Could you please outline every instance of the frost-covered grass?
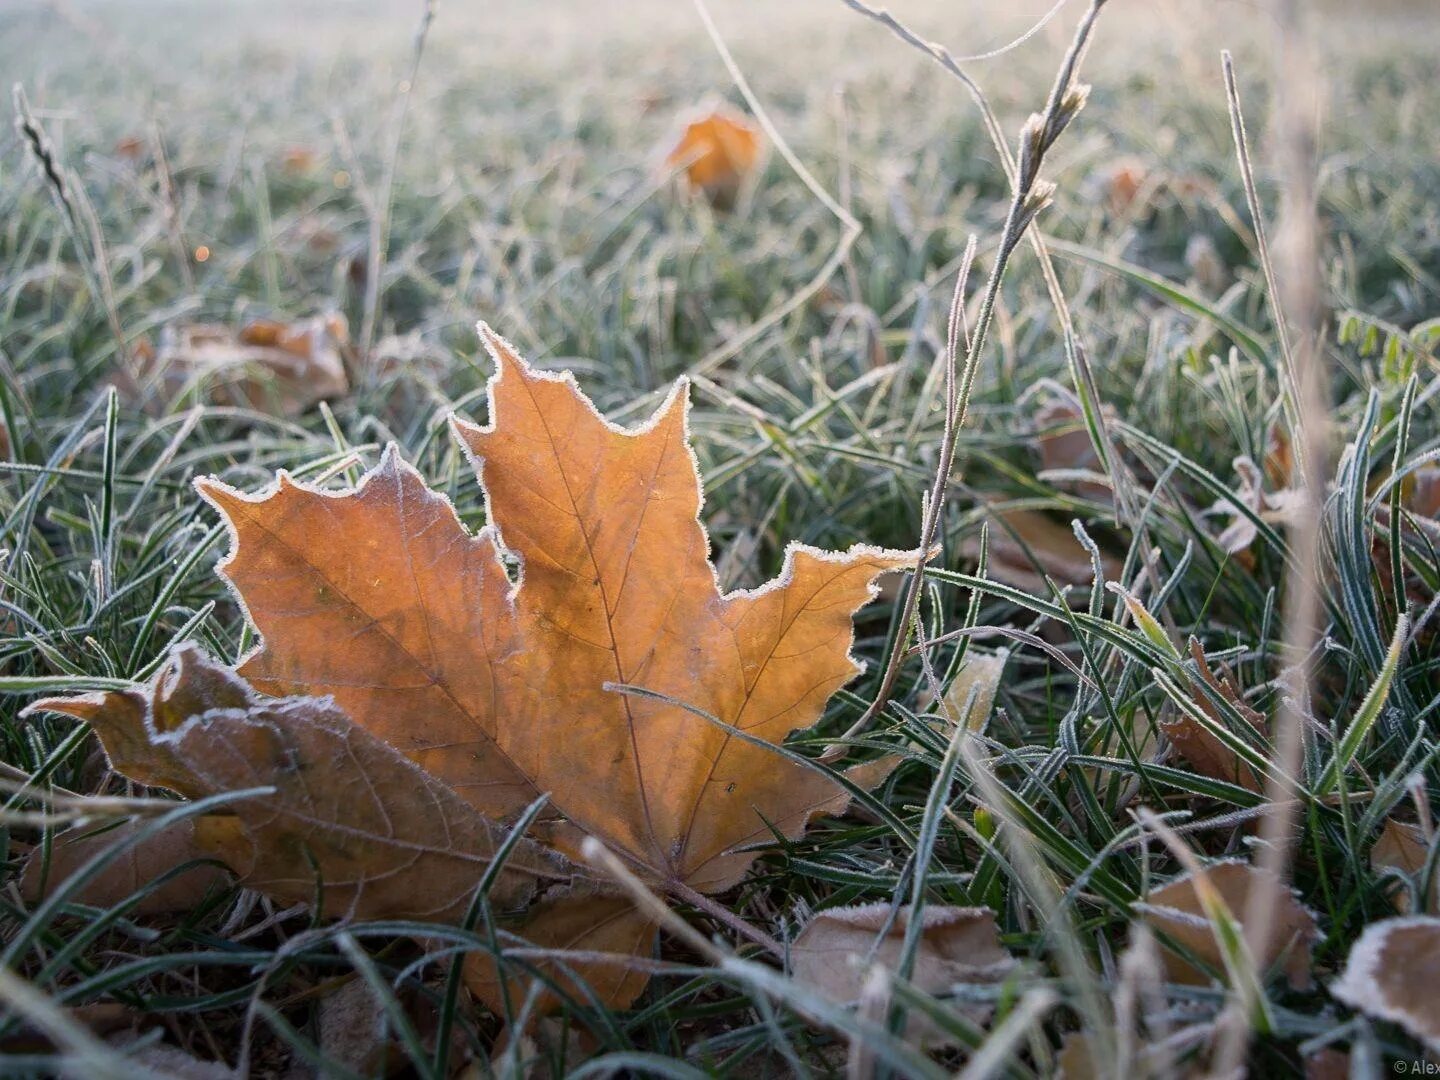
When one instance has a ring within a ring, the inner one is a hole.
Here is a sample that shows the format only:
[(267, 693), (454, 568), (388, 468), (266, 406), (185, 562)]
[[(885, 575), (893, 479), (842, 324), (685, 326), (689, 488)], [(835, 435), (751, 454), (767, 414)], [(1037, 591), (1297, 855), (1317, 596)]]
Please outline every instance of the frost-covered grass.
[[(0, 135), (0, 390), (10, 449), (1, 468), (0, 748), (13, 811), (36, 809), (37, 792), (126, 794), (83, 729), (15, 716), (34, 690), (146, 676), (180, 637), (234, 658), (245, 642), (240, 614), (212, 572), (225, 536), (188, 481), (209, 472), (253, 489), (281, 468), (345, 479), (392, 441), (478, 526), (480, 493), (445, 429), (451, 411), (476, 415), (487, 370), (472, 327), (481, 317), (543, 365), (571, 368), (602, 409), (633, 421), (681, 374), (693, 374), (693, 432), (707, 484), (706, 519), (726, 585), (752, 585), (776, 571), (785, 543), (913, 545), (942, 433), (941, 357), (954, 274), (969, 234), (980, 240), (972, 294), (991, 264), (1009, 198), (998, 158), (961, 84), (837, 0), (715, 0), (718, 27), (789, 145), (862, 230), (836, 272), (792, 312), (745, 336), (812, 282), (843, 234), (842, 224), (776, 153), (733, 215), (678, 199), (657, 164), (679, 114), (711, 93), (740, 100), (691, 6), (664, 1), (507, 3), (485, 14), (442, 1), (412, 89), (398, 156), (391, 149), (420, 3), (10, 2), (0, 8), (0, 72), (21, 84), (64, 169), (79, 231), (62, 212), (20, 132)], [(1289, 532), (1275, 524), (1241, 557), (1222, 550), (1212, 504), (1244, 500), (1236, 457), (1262, 462), (1280, 406), (1279, 350), (1227, 117), (1218, 49), (1234, 50), (1266, 216), (1278, 203), (1268, 116), (1269, 24), (1247, 5), (1110, 2), (1081, 75), (1094, 92), (1045, 165), (1057, 199), (1040, 217), (1144, 530), (1119, 522), (1102, 489), (1042, 471), (1037, 430), (1080, 423), (1041, 416), (1073, 391), (1055, 311), (1028, 245), (1015, 254), (981, 366), (922, 616), (930, 634), (969, 624), (1032, 631), (1052, 648), (981, 635), (972, 648), (1012, 650), (980, 755), (944, 764), (918, 662), (869, 736), (910, 756), (880, 796), (934, 847), (922, 866), (886, 825), (854, 816), (768, 855), (726, 906), (778, 938), (818, 907), (910, 897), (919, 874), (930, 902), (991, 906), (1022, 966), (998, 999), (996, 1069), (1045, 1076), (1067, 1031), (1125, 1031), (1127, 995), (1150, 969), (1125, 962), (1137, 899), (1180, 868), (1135, 813), (1163, 813), (1202, 859), (1253, 855), (1256, 794), (1203, 776), (1144, 734), (1178, 707), (1156, 674), (1165, 663), (1112, 594), (1077, 583), (1073, 615), (1046, 592), (973, 577), (985, 503), (1011, 503), (1084, 528), (1183, 654), (1192, 635), (1231, 668), (1250, 705), (1272, 717), (1281, 709)], [(1423, 527), (1403, 550), (1407, 594), (1392, 586), (1386, 480), (1440, 448), (1435, 386), (1440, 284), (1440, 19), (1424, 5), (1377, 4), (1363, 16), (1334, 11), (1320, 25), (1329, 86), (1320, 187), (1332, 435), (1322, 581), (1326, 622), (1307, 704), (1302, 784), (1316, 782), (1381, 669), (1402, 606), (1415, 624), (1377, 725), (1359, 747), (1342, 799), (1302, 795), (1292, 883), (1320, 921), (1312, 991), (1268, 981), (1271, 1026), (1250, 1048), (1253, 1075), (1288, 1075), (1320, 1041), (1409, 1061), (1420, 1053), (1396, 1028), (1360, 1018), (1325, 992), (1365, 925), (1391, 914), (1398, 883), (1369, 864), (1380, 822), (1435, 798), (1436, 556)], [(182, 919), (31, 911), (8, 886), (0, 897), (7, 965), (30, 984), (0, 981), (0, 1071), (45, 1073), (82, 1047), (36, 1019), (93, 1017), (100, 1002), (164, 1019), (164, 1041), (234, 1066), (248, 1031), (251, 1069), (283, 1073), (315, 1041), (323, 987), (355, 970), (333, 932), (281, 954), (308, 919), (237, 891)], [(355, 392), (291, 421), (184, 398), (138, 407), (106, 392), (128, 349), (172, 323), (343, 312), (360, 338), (378, 203), (394, 168), (374, 338), (404, 361), (359, 367)], [(708, 972), (657, 978), (634, 1011), (584, 1019), (601, 1067), (757, 1075), (844, 1071), (848, 1033), (805, 1020), (801, 989)], [(1000, 58), (968, 65), (1011, 140), (1042, 101), (1083, 6), (1076, 0), (1029, 42)], [(500, 1024), (445, 994), (446, 964), (412, 965), (420, 948), (395, 929), (360, 939), (401, 1000), (430, 996), (484, 1067)], [(1202, 1055), (1226, 997), (1219, 985), (1160, 990), (1143, 1030), (1181, 1055)], [(1023, 31), (1049, 4), (982, 21), (930, 0), (911, 0), (894, 11), (959, 54), (983, 52)], [(871, 672), (837, 699), (820, 736), (844, 732), (872, 698), (892, 613), (881, 603), (859, 627)], [(18, 815), (8, 827), (12, 870), (45, 832)], [(931, 653), (942, 679), (955, 671), (953, 639)], [(964, 1063), (958, 1048), (934, 1059), (937, 1076)], [(704, 966), (667, 938), (664, 959)], [(962, 1043), (984, 1039), (941, 1008)], [(1027, 1020), (1040, 989), (1056, 1004)], [(432, 1057), (403, 1067), (435, 1076)], [(169, 193), (153, 149), (164, 143)]]

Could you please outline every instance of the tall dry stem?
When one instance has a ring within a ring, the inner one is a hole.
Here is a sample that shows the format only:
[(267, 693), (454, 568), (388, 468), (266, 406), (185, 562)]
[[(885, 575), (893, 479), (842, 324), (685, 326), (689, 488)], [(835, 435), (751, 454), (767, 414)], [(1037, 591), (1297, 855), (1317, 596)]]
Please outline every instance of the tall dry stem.
[[(925, 500), (916, 571), (909, 578), (901, 603), (901, 621), (876, 694), (869, 708), (842, 738), (851, 738), (870, 725), (887, 703), (897, 683), (918, 616), (924, 566), (934, 548), (949, 491), (959, 435), (967, 419), (969, 403), (1011, 255), (1040, 211), (1052, 200), (1054, 185), (1039, 178), (1045, 156), (1085, 103), (1090, 88), (1076, 82), (1075, 76), (1106, 0), (1092, 0), (1068, 48), (1042, 113), (1033, 114), (1021, 130), (1015, 172), (1013, 193), (971, 337), (965, 343), (965, 355), (956, 392), (949, 396), (936, 470)], [(848, 5), (896, 28), (900, 25), (887, 15), (854, 0), (844, 0)], [(921, 44), (930, 55), (935, 56), (969, 86), (974, 85), (947, 55)], [(956, 335), (952, 334), (947, 365), (955, 365)], [(833, 746), (826, 756), (832, 758), (841, 752)]]
[[(1276, 319), (1282, 341), (1289, 340), (1296, 398), (1296, 478), (1303, 494), (1291, 535), (1296, 558), (1290, 563), (1285, 608), (1286, 655), (1295, 668), (1290, 694), (1284, 695), (1274, 723), (1275, 764), (1266, 787), (1268, 810), (1261, 823), (1258, 865), (1263, 871), (1242, 915), (1250, 956), (1264, 957), (1274, 934), (1278, 893), (1289, 879), (1299, 798), (1292, 778), (1298, 774), (1314, 653), (1321, 631), (1322, 603), (1320, 568), (1329, 420), (1328, 378), (1320, 348), (1321, 313), (1320, 242), (1316, 203), (1316, 145), (1321, 86), (1314, 46), (1301, 0), (1281, 0), (1278, 9), (1275, 80), (1276, 171), (1282, 190), (1275, 249)], [(1250, 1039), (1253, 1004), (1241, 995), (1228, 1008), (1219, 1028), (1212, 1068), (1217, 1076), (1232, 1077), (1242, 1070)]]

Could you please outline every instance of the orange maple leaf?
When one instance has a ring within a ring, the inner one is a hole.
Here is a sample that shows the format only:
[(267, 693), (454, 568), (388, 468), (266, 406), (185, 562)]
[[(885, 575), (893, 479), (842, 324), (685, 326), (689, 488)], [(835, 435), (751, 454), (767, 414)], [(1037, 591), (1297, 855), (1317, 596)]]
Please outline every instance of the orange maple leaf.
[[(747, 848), (778, 833), (797, 838), (813, 816), (843, 810), (849, 796), (825, 774), (800, 767), (766, 747), (817, 721), (829, 697), (860, 670), (850, 653), (853, 613), (873, 595), (876, 575), (915, 564), (915, 554), (857, 546), (842, 554), (791, 545), (780, 577), (762, 589), (722, 594), (709, 558), (696, 462), (687, 442), (687, 394), (682, 380), (648, 423), (630, 432), (606, 422), (571, 378), (533, 371), (500, 337), (480, 328), (499, 370), (489, 385), (491, 427), (453, 422), (482, 477), (490, 524), (475, 536), (392, 448), (355, 489), (334, 494), (280, 475), (274, 488), (252, 497), (215, 480), (198, 481), (199, 490), (231, 523), (233, 550), (222, 566), (263, 640), (239, 671), (260, 690), (273, 695), (328, 694), (362, 727), (396, 747), (488, 816), (504, 819), (544, 792), (577, 830), (604, 840), (657, 886), (715, 893), (736, 884), (757, 856)], [(608, 923), (605, 940), (653, 941), (654, 929), (634, 913), (622, 931)], [(614, 1005), (634, 999), (645, 979), (613, 978), (601, 990)], [(856, 780), (874, 783), (888, 766), (862, 766)], [(517, 556), (524, 572), (512, 583), (501, 554)], [(552, 916), (577, 948), (572, 919)], [(645, 697), (622, 692), (616, 686), (643, 687)], [(576, 841), (556, 839), (571, 854)]]
[(743, 116), (727, 108), (717, 107), (704, 112), (687, 122), (680, 137), (666, 159), (666, 167), (681, 170), (690, 189), (701, 193), (714, 205), (721, 209), (728, 209), (733, 205), (741, 184), (758, 167), (763, 146), (759, 129)]

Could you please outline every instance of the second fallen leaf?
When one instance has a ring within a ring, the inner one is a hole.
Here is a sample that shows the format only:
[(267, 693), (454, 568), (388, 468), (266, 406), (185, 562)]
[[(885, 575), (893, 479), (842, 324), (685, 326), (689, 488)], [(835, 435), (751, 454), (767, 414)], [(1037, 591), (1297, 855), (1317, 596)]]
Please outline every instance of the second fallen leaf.
[[(893, 974), (899, 970), (911, 914), (908, 906), (893, 912), (887, 903), (824, 910), (812, 918), (790, 948), (794, 975), (840, 1003), (859, 999), (870, 967), (877, 966)], [(946, 993), (959, 984), (994, 984), (1002, 981), (1017, 964), (1001, 944), (993, 914), (987, 909), (927, 905), (921, 917), (921, 929), (908, 981), (917, 988), (931, 994)], [(945, 1041), (939, 1028), (917, 1012), (911, 1014), (905, 1036), (920, 1043), (940, 1044)], [(987, 1021), (992, 1010), (987, 1005), (977, 1004), (961, 1009), (974, 1024)]]
[(687, 121), (677, 142), (666, 158), (666, 167), (680, 170), (690, 190), (700, 194), (719, 209), (730, 209), (734, 205), (742, 184), (759, 166), (763, 143), (759, 129), (744, 116), (724, 106), (716, 106)]
[[(1144, 921), (1200, 963), (1193, 963), (1173, 947), (1164, 953), (1166, 977), (1174, 983), (1205, 986), (1211, 981), (1207, 971), (1224, 971), (1224, 957), (1192, 876), (1184, 875), (1147, 894), (1142, 910)], [(1260, 962), (1265, 969), (1280, 962), (1291, 985), (1300, 990), (1311, 985), (1311, 948), (1319, 933), (1315, 918), (1295, 897), (1288, 888), (1278, 888), (1269, 951)], [(1212, 864), (1201, 871), (1236, 920), (1244, 914), (1250, 892), (1264, 871), (1241, 861), (1228, 861)]]

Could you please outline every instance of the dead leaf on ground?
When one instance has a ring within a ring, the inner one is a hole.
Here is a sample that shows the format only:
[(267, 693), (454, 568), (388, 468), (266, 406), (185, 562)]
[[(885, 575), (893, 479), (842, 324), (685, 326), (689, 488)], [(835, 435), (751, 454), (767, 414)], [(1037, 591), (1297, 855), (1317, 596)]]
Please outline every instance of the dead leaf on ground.
[(388, 1025), (384, 1003), (364, 979), (356, 976), (320, 1000), (318, 1011), (319, 1047), (327, 1062), (363, 1076), (387, 1076), (390, 1071), (388, 1063), (398, 1050), (395, 1037)]
[[(1147, 894), (1142, 905), (1137, 905), (1144, 922), (1216, 972), (1224, 972), (1224, 958), (1191, 876), (1186, 874)], [(1319, 933), (1314, 916), (1300, 904), (1291, 890), (1283, 886), (1277, 890), (1273, 929), (1268, 951), (1261, 963), (1262, 973), (1280, 962), (1292, 988), (1305, 989), (1311, 985), (1311, 948)], [(1266, 871), (1236, 860), (1214, 863), (1202, 871), (1206, 880), (1219, 894), (1237, 923), (1243, 918), (1251, 889)], [(1167, 943), (1163, 956), (1167, 980), (1184, 985), (1209, 985), (1213, 977), (1170, 947)]]
[[(1263, 471), (1249, 456), (1234, 458), (1233, 466), (1238, 478), (1236, 491), (1240, 501), (1257, 517), (1268, 525), (1287, 527), (1294, 523), (1303, 501), (1302, 491), (1290, 488), (1269, 490)], [(1243, 514), (1229, 500), (1219, 500), (1211, 507), (1209, 514), (1230, 520), (1216, 537), (1216, 542), (1222, 551), (1234, 556), (1248, 569), (1254, 566), (1254, 556), (1250, 550), (1259, 534), (1259, 527), (1251, 518)]]
[[(1434, 549), (1440, 545), (1440, 467), (1426, 464), (1401, 480), (1401, 506), (1400, 535), (1405, 597), (1408, 602), (1422, 609), (1434, 599), (1434, 592), (1423, 575), (1415, 570), (1411, 560), (1427, 565)], [(1389, 595), (1394, 593), (1394, 570), (1391, 552), (1392, 516), (1388, 501), (1383, 501), (1376, 507), (1375, 526), (1371, 533), (1371, 560), (1383, 588)], [(1425, 631), (1427, 640), (1433, 631)]]
[(1055, 1076), (1057, 1080), (1100, 1080), (1100, 1072), (1094, 1060), (1094, 1055), (1089, 1038), (1082, 1032), (1072, 1032), (1065, 1035), (1056, 1060), (1057, 1070)]
[(287, 173), (293, 175), (305, 175), (313, 172), (320, 166), (322, 159), (320, 153), (310, 147), (296, 145), (286, 148), (281, 155), (281, 167)]
[(1414, 514), (1433, 520), (1440, 516), (1440, 467), (1430, 464), (1418, 468), (1402, 482), (1402, 499), (1406, 507)]
[(961, 666), (943, 698), (949, 718), (956, 724), (968, 730), (983, 732), (989, 721), (1004, 671), (1009, 658), (1009, 652), (1003, 649), (993, 653), (983, 652), (972, 647), (966, 653)]
[(1231, 274), (1213, 239), (1205, 232), (1194, 232), (1188, 239), (1184, 253), (1183, 260), (1190, 274), (1187, 284), (1203, 296), (1219, 297), (1230, 282)]
[[(89, 721), (100, 736), (115, 768), (138, 782), (168, 787), (192, 799), (269, 785), (275, 792), (230, 802), (226, 813), (197, 819), (191, 838), (159, 834), (154, 851), (135, 854), (145, 865), (174, 864), (202, 851), (227, 863), (251, 886), (289, 902), (322, 900), (323, 914), (367, 918), (455, 919), (466, 912), (477, 882), (506, 833), (395, 750), (350, 721), (332, 702), (307, 696), (270, 700), (254, 694), (244, 681), (191, 646), (183, 646), (145, 691), (110, 692), (36, 702), (25, 713), (56, 712)], [(522, 840), (494, 885), (493, 900), (500, 910), (524, 907), (540, 885), (564, 880), (568, 875), (560, 860), (529, 840)], [(172, 846), (182, 839), (194, 844), (177, 852)]]
[(1079, 404), (1067, 399), (1055, 398), (1043, 405), (1034, 413), (1035, 442), (1040, 458), (1039, 478), (1061, 485), (1084, 497), (1108, 504), (1113, 498), (1108, 477), (1092, 442)]
[[(64, 1016), (73, 1023), (97, 1035), (105, 1036), (125, 1031), (134, 1031), (157, 1022), (154, 1014), (146, 1014), (129, 1005), (117, 1002), (98, 1002), (85, 1005), (59, 1007)], [(0, 1039), (0, 1052), (13, 1055), (46, 1053), (57, 1049), (53, 1036), (28, 1021), (22, 1019), (12, 1023), (10, 1031)]]
[(724, 105), (704, 110), (687, 121), (675, 145), (666, 158), (666, 167), (682, 170), (687, 186), (719, 209), (728, 209), (733, 206), (742, 184), (758, 168), (763, 144), (760, 130), (747, 118)]
[[(1259, 794), (1265, 785), (1263, 779), (1210, 729), (1193, 717), (1183, 712), (1177, 712), (1163, 718), (1158, 726), (1189, 765), (1204, 776), (1240, 786)], [(1261, 734), (1268, 733), (1268, 719), (1245, 702), (1228, 671), (1216, 676), (1198, 640), (1192, 638), (1190, 644), (1191, 656), (1200, 677), (1213, 692), (1232, 707)], [(1228, 730), (1231, 726), (1218, 706), (1198, 685), (1191, 688), (1191, 699), (1217, 727)]]
[(478, 1058), (457, 1076), (455, 1080), (488, 1080), (492, 1077), (500, 1077), (506, 1080), (552, 1080), (557, 1075), (557, 1066), (563, 1066), (565, 1076), (571, 1074), (596, 1053), (596, 1041), (586, 1030), (561, 1017), (541, 1017), (522, 1032), (508, 1026), (491, 1054), (487, 1070)]
[(1290, 486), (1294, 465), (1293, 443), (1285, 423), (1278, 417), (1270, 423), (1266, 433), (1266, 441), (1263, 465), (1265, 478), (1271, 489), (1282, 490)]
[(132, 163), (140, 162), (151, 154), (150, 140), (146, 136), (131, 134), (119, 138), (115, 143), (112, 149), (113, 154)]
[[(1417, 825), (1406, 823), (1391, 818), (1386, 820), (1381, 833), (1370, 851), (1370, 866), (1375, 870), (1393, 868), (1412, 878), (1418, 878), (1425, 868), (1430, 848), (1423, 830)], [(1399, 887), (1394, 894), (1393, 902), (1398, 912), (1407, 913), (1412, 909), (1412, 894), (1409, 888)], [(1432, 876), (1429, 894), (1429, 904), (1432, 909), (1440, 909), (1440, 872)]]
[[(170, 1080), (237, 1080), (237, 1072), (224, 1063), (204, 1060), (180, 1048), (163, 1043), (151, 1042), (132, 1048), (137, 1039), (133, 1034), (112, 1036), (106, 1040), (131, 1068), (130, 1073)], [(92, 1080), (94, 1074), (89, 1072), (90, 1063), (84, 1062), (86, 1071), (68, 1070), (64, 1074), (78, 1080)]]
[[(272, 694), (329, 694), (363, 728), (396, 747), (488, 816), (502, 820), (544, 792), (579, 832), (597, 836), (661, 888), (678, 882), (707, 894), (738, 883), (757, 855), (740, 849), (780, 834), (797, 838), (815, 815), (844, 810), (849, 796), (826, 776), (789, 762), (764, 747), (817, 722), (828, 698), (860, 670), (850, 654), (853, 613), (871, 598), (876, 575), (913, 565), (915, 554), (857, 546), (842, 554), (791, 545), (780, 578), (757, 590), (721, 595), (708, 555), (696, 462), (687, 441), (685, 384), (678, 385), (650, 422), (630, 432), (608, 424), (570, 378), (533, 371), (503, 340), (482, 329), (499, 371), (489, 384), (490, 428), (455, 421), (455, 432), (481, 471), (491, 525), (472, 537), (449, 504), (391, 449), (353, 491), (327, 492), (281, 476), (275, 488), (251, 497), (212, 479), (198, 485), (232, 527), (232, 552), (222, 565), (264, 641), (240, 669), (259, 689)], [(892, 763), (859, 766), (857, 782), (876, 784)], [(501, 552), (509, 550), (524, 566), (512, 584)], [(754, 744), (703, 718), (707, 715), (760, 741)], [(642, 687), (649, 696), (617, 692), (620, 684)], [(636, 945), (648, 952), (654, 931)]]
[(1440, 982), (1440, 918), (1415, 916), (1385, 920), (1368, 926), (1352, 948), (1342, 977), (1329, 986), (1333, 997), (1372, 1016), (1394, 1022), (1425, 1043), (1432, 1051), (1440, 1051), (1440, 996), (1435, 991)]
[[(193, 910), (207, 898), (228, 889), (231, 877), (222, 866), (215, 865), (216, 853), (197, 838), (194, 819), (183, 819), (146, 841), (135, 843), (93, 877), (71, 898), (75, 902), (108, 909), (116, 906), (179, 865), (196, 860), (213, 860), (198, 864), (150, 889), (127, 913), (133, 917)], [(72, 828), (55, 836), (48, 865), (39, 847), (27, 859), (20, 882), (21, 895), (30, 903), (40, 902), (57, 884), (66, 880), (93, 857), (143, 830), (150, 822), (136, 819), (99, 832), (92, 826)]]
[(216, 324), (167, 325), (151, 358), (142, 354), (137, 387), (129, 387), (131, 394), (150, 395), (157, 389), (170, 399), (193, 393), (217, 404), (262, 410), (295, 417), (322, 400), (333, 400), (349, 394), (349, 382), (341, 352), (349, 345), (345, 318), (335, 313), (290, 323), (267, 320), (251, 321), (238, 331)]
[[(637, 956), (648, 960), (655, 943), (657, 927), (653, 920), (636, 909), (630, 898), (615, 894), (584, 880), (574, 886), (554, 889), (532, 907), (515, 933), (541, 948), (566, 951), (613, 954), (614, 961), (566, 959), (562, 966), (533, 957), (530, 962), (544, 967), (563, 993), (583, 1004), (589, 999), (570, 972), (575, 973), (602, 1002), (630, 1002), (636, 999), (651, 977), (630, 960)], [(467, 958), (465, 973), (469, 990), (500, 1015), (516, 1015), (530, 994), (530, 980), (517, 968), (503, 977), (488, 955), (474, 954)], [(548, 987), (541, 990), (533, 1008), (537, 1013), (551, 1010), (561, 999)]]
[[(992, 579), (1048, 600), (1053, 594), (1044, 579), (1047, 574), (1062, 588), (1068, 585), (1089, 587), (1093, 579), (1094, 568), (1089, 554), (1069, 527), (1041, 512), (1023, 509), (992, 509), (989, 533), (989, 558), (987, 574)], [(1122, 570), (1121, 559), (1101, 549), (1101, 570), (1105, 580), (1118, 580)], [(965, 540), (961, 550), (968, 558), (977, 559), (979, 554), (979, 535)]]
[(1348, 1080), (1351, 1075), (1351, 1057), (1349, 1053), (1334, 1047), (1326, 1047), (1306, 1056), (1304, 1060), (1305, 1080)]
[(1098, 179), (1110, 209), (1118, 214), (1129, 210), (1143, 189), (1150, 181), (1150, 168), (1144, 160), (1131, 156), (1125, 156), (1108, 163), (1098, 174)]
[[(898, 970), (911, 909), (906, 905), (893, 914), (889, 904), (876, 904), (832, 909), (815, 914), (798, 936), (790, 949), (793, 976), (841, 1004), (859, 1000), (870, 968), (876, 965), (892, 973)], [(984, 908), (925, 906), (922, 915), (923, 927), (909, 982), (928, 994), (944, 994), (958, 984), (998, 983), (1007, 977), (1017, 963), (1001, 944), (992, 912)], [(943, 1044), (943, 1032), (929, 1019), (913, 1011), (907, 1022), (906, 1037), (919, 1043)], [(953, 1006), (978, 1025), (987, 1022), (992, 1011), (988, 1005), (966, 1003)]]

